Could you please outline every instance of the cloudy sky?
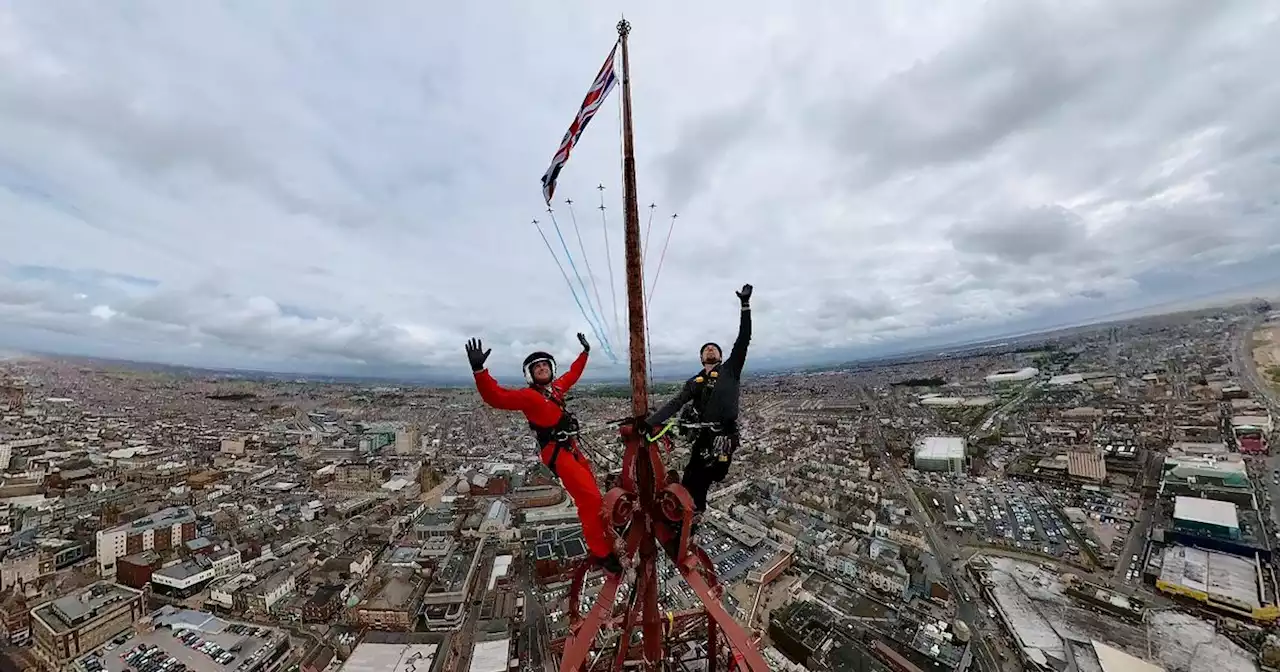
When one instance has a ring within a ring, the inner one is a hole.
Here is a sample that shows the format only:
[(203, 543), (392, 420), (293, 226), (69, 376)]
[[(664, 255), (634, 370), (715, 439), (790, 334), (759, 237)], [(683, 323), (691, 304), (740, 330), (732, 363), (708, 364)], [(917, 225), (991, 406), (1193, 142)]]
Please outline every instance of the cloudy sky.
[[(214, 366), (313, 372), (466, 374), (463, 343), (474, 335), (493, 348), (492, 367), (518, 377), (518, 361), (534, 347), (571, 357), (577, 330), (593, 334), (531, 220), (538, 217), (563, 264), (564, 252), (540, 197), (539, 179), (613, 40), (620, 11), (631, 19), (638, 177), (644, 229), (654, 208), (648, 259), (652, 353), (659, 369), (695, 366), (698, 344), (735, 338), (737, 287), (756, 285), (753, 361), (763, 364), (822, 360), (1084, 320), (1280, 277), (1280, 9), (1275, 3), (1189, 0), (903, 2), (575, 2), (119, 2), (0, 2), (0, 346)], [(618, 97), (616, 90), (587, 131), (559, 181), (555, 217), (577, 268), (621, 359), (627, 342), (614, 328), (609, 266), (623, 311)], [(598, 345), (593, 373), (620, 373)], [(678, 213), (659, 276), (656, 271), (672, 213)]]

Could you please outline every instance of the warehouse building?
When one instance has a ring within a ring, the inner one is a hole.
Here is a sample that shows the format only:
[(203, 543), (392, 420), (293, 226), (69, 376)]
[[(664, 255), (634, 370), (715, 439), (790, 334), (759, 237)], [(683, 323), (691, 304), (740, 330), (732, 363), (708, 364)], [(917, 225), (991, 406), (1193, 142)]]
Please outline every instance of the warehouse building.
[(1179, 530), (1218, 538), (1237, 540), (1241, 538), (1241, 534), (1236, 505), (1232, 503), (1216, 500), (1179, 496), (1175, 498), (1174, 519), (1174, 527)]
[(965, 440), (960, 437), (923, 437), (917, 441), (914, 450), (914, 462), (915, 468), (924, 471), (963, 473), (965, 457)]
[(1039, 370), (1033, 367), (1025, 367), (1021, 369), (1011, 369), (994, 372), (986, 377), (986, 383), (994, 385), (1000, 385), (1027, 382), (1035, 378), (1039, 375)]
[(1264, 604), (1259, 583), (1259, 568), (1254, 560), (1197, 548), (1176, 545), (1166, 548), (1160, 560), (1161, 565), (1156, 584), (1158, 589), (1164, 592), (1189, 598), (1221, 611), (1263, 622), (1273, 622), (1280, 613), (1275, 604)]

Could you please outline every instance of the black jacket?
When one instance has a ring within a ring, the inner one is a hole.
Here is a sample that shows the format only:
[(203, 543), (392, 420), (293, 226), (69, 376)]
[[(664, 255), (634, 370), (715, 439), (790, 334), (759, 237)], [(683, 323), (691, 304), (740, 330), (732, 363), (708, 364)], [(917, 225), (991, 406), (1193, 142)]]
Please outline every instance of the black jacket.
[(728, 358), (709, 372), (701, 371), (686, 381), (680, 393), (647, 418), (650, 425), (655, 427), (664, 423), (686, 405), (692, 402), (698, 422), (719, 422), (725, 424), (727, 429), (732, 429), (736, 423), (739, 411), (740, 380), (751, 335), (751, 314), (749, 306), (741, 310), (739, 332)]

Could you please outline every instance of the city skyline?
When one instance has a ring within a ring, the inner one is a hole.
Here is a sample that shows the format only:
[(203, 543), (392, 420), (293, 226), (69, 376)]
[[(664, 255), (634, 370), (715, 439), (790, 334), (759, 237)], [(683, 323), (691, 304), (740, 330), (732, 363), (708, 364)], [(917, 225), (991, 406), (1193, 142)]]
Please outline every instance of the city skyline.
[[(707, 340), (732, 342), (738, 286), (755, 284), (756, 327), (749, 368), (827, 363), (1071, 324), (1274, 281), (1280, 234), (1274, 227), (1277, 135), (1270, 131), (1280, 92), (1266, 65), (1280, 48), (1267, 32), (1277, 18), (1266, 4), (1150, 3), (1056, 7), (1019, 3), (802, 8), (657, 5), (631, 10), (640, 201), (656, 204), (650, 246), (661, 251), (671, 213), (679, 213), (667, 251), (649, 254), (650, 334), (655, 371), (675, 373), (696, 365), (695, 347)], [(530, 349), (572, 356), (577, 331), (592, 333), (530, 220), (548, 222), (537, 181), (611, 41), (619, 7), (586, 4), (554, 14), (512, 4), (503, 13), (405, 3), (378, 14), (287, 4), (246, 14), (214, 5), (187, 12), (152, 4), (129, 12), (107, 5), (31, 5), (0, 10), (0, 85), (16, 93), (0, 104), (0, 212), (17, 225), (0, 227), (0, 346), (208, 367), (357, 375), (403, 370), (465, 378), (465, 339), (478, 336), (494, 349), (492, 368), (512, 372)], [(616, 93), (589, 127), (560, 177), (555, 216), (570, 250), (593, 269), (580, 291), (612, 313), (607, 267), (622, 287)], [(597, 348), (589, 376), (613, 378), (626, 371)], [(606, 261), (596, 186), (602, 183), (612, 247)], [(611, 335), (621, 358), (625, 337)]]

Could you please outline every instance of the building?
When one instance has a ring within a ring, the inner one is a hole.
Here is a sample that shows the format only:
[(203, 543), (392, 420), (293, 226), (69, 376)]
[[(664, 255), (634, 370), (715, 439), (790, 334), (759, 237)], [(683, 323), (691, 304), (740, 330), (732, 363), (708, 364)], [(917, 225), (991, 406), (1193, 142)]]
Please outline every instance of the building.
[(245, 604), (247, 609), (257, 612), (264, 613), (270, 612), (275, 604), (296, 590), (296, 577), (289, 567), (282, 567), (245, 591)]
[(1273, 428), (1271, 419), (1269, 415), (1242, 415), (1232, 417), (1231, 422), (1232, 432), (1240, 452), (1247, 454), (1266, 454), (1269, 450), (1269, 444), (1268, 440)]
[(1104, 456), (1097, 450), (1081, 449), (1067, 452), (1067, 470), (1069, 478), (1078, 481), (1095, 484), (1102, 484), (1106, 479), (1106, 465)]
[(997, 385), (1002, 384), (1019, 383), (1029, 381), (1039, 375), (1039, 370), (1032, 367), (1023, 367), (1025, 368), (1015, 370), (1013, 369), (997, 371), (987, 376), (985, 380), (989, 384)]
[(914, 451), (914, 462), (915, 468), (924, 471), (938, 471), (954, 473), (960, 473), (964, 472), (965, 448), (965, 440), (961, 437), (925, 437), (917, 440)]
[(510, 651), (512, 642), (508, 636), (487, 641), (476, 642), (473, 647), (469, 668), (469, 672), (507, 672), (511, 658)]
[(193, 559), (170, 565), (153, 571), (151, 577), (151, 584), (156, 593), (185, 598), (201, 590), (215, 575), (213, 564), (207, 556), (195, 556)]
[(50, 668), (59, 669), (70, 664), (77, 658), (130, 629), (135, 621), (145, 614), (143, 594), (133, 589), (104, 581), (99, 581), (74, 593), (37, 606), (31, 613), (31, 629), (35, 655)]
[(456, 534), (460, 521), (457, 513), (451, 505), (444, 505), (438, 508), (427, 509), (420, 514), (414, 523), (414, 532), (416, 540), (425, 541), (439, 537), (451, 537)]
[(105, 577), (114, 576), (117, 558), (147, 550), (162, 552), (195, 538), (197, 534), (195, 512), (186, 506), (167, 508), (145, 517), (107, 530), (98, 531), (96, 537), (98, 562), (100, 574)]
[(494, 500), (490, 505), (478, 530), (479, 534), (483, 536), (494, 536), (507, 537), (512, 528), (512, 519), (510, 509), (506, 502), (499, 500)]
[(115, 579), (118, 583), (141, 591), (151, 580), (153, 572), (162, 566), (162, 559), (153, 551), (144, 551), (120, 558), (116, 562), (116, 572)]
[(449, 635), (432, 633), (394, 633), (373, 631), (365, 635), (342, 664), (337, 672), (441, 672), (449, 655)]
[(30, 641), (30, 609), (25, 597), (21, 586), (16, 586), (0, 593), (0, 640), (10, 645), (24, 645)]
[(1182, 442), (1173, 444), (1164, 459), (1160, 490), (1161, 496), (1184, 496), (1222, 500), (1249, 507), (1253, 506), (1253, 488), (1243, 457), (1237, 453), (1230, 453), (1223, 443), (1193, 443)]
[(1264, 604), (1261, 598), (1259, 579), (1260, 573), (1256, 561), (1249, 559), (1203, 549), (1174, 545), (1165, 549), (1160, 559), (1160, 571), (1155, 585), (1161, 591), (1195, 600), (1217, 610), (1261, 621), (1274, 621), (1280, 614), (1280, 608), (1273, 604)]
[(511, 507), (515, 510), (553, 506), (558, 505), (566, 499), (566, 495), (563, 489), (558, 486), (527, 486), (513, 489), (510, 498)]
[(414, 631), (428, 584), (417, 572), (406, 568), (394, 568), (379, 576), (372, 577), (371, 581), (375, 587), (370, 593), (369, 597), (356, 607), (356, 621), (364, 628), (393, 631), (409, 632)]
[(415, 425), (395, 432), (395, 441), (394, 450), (397, 455), (411, 455), (421, 453), (421, 432)]
[(556, 529), (539, 529), (534, 548), (535, 576), (541, 583), (552, 583), (557, 581), (576, 566), (588, 553), (580, 527), (572, 526)]
[(470, 546), (460, 546), (447, 558), (441, 560), (438, 564), (422, 601), (422, 612), (427, 629), (436, 631), (456, 629), (462, 625), (467, 613), (467, 608), (477, 587), (479, 573), (483, 571), (481, 562), (485, 546), (481, 544)]
[(215, 577), (220, 577), (238, 574), (241, 570), (242, 566), (241, 552), (237, 549), (232, 547), (223, 547), (213, 551), (207, 555), (212, 564)]
[(0, 590), (6, 590), (18, 583), (34, 584), (41, 574), (39, 553), (36, 546), (18, 546), (3, 552), (3, 558), (0, 562)]
[(344, 587), (340, 585), (327, 585), (318, 587), (316, 591), (303, 606), (303, 621), (310, 623), (328, 623), (335, 617), (342, 606)]
[(1175, 498), (1174, 519), (1174, 527), (1178, 530), (1225, 539), (1240, 540), (1241, 534), (1236, 505), (1228, 502), (1179, 496)]

